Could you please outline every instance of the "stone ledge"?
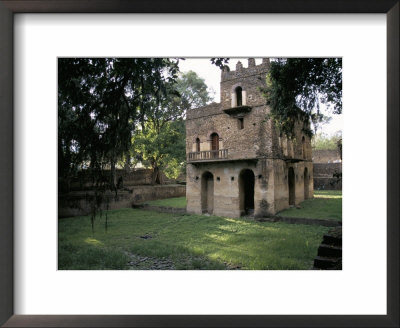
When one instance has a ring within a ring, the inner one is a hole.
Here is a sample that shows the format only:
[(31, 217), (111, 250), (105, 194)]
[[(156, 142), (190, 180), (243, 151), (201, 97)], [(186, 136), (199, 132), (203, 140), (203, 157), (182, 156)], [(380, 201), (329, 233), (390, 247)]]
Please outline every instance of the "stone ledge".
[(296, 218), (286, 217), (276, 216), (272, 216), (270, 217), (266, 217), (256, 218), (257, 221), (264, 222), (281, 222), (291, 224), (295, 224), (316, 225), (320, 225), (330, 227), (335, 227), (343, 225), (340, 221), (330, 220), (319, 219), (303, 218)]
[(139, 208), (141, 209), (154, 211), (166, 213), (182, 214), (186, 214), (187, 213), (185, 208), (179, 208), (171, 207), (161, 206), (146, 204), (140, 204), (138, 205), (133, 205), (133, 208)]

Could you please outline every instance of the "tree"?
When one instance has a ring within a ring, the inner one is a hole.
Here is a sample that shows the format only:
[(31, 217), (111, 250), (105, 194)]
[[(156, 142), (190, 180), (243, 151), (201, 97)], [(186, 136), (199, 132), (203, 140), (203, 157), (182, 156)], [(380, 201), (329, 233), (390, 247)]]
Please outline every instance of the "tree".
[(204, 80), (197, 76), (195, 72), (190, 71), (187, 73), (182, 73), (176, 82), (169, 83), (166, 87), (165, 92), (160, 92), (153, 98), (153, 102), (149, 105), (145, 123), (141, 128), (137, 130), (133, 140), (133, 152), (139, 152), (143, 163), (153, 169), (152, 179), (152, 183), (163, 183), (162, 171), (169, 177), (176, 178), (182, 170), (185, 164), (185, 130), (184, 119), (186, 111), (191, 108), (204, 106), (211, 100)]
[(181, 73), (175, 87), (180, 96), (180, 101), (181, 105), (185, 111), (188, 109), (201, 107), (207, 104), (213, 100), (208, 91), (204, 80), (198, 76), (196, 72), (190, 71), (185, 73)]
[(85, 163), (89, 163), (92, 172), (96, 180), (101, 180), (104, 167), (108, 165), (111, 169), (110, 186), (115, 190), (115, 166), (118, 160), (128, 153), (136, 122), (138, 118), (144, 122), (146, 118), (147, 108), (152, 105), (155, 97), (165, 91), (166, 85), (176, 80), (178, 71), (178, 60), (158, 58), (98, 58), (94, 59), (76, 58), (65, 58), (59, 60), (59, 175), (68, 178), (76, 168)]
[(324, 118), (320, 109), (320, 103), (324, 104), (333, 114), (341, 114), (342, 110), (342, 62), (341, 58), (291, 58), (287, 59), (277, 59), (271, 62), (270, 70), (267, 76), (267, 87), (263, 90), (267, 100), (267, 104), (272, 108), (269, 116), (279, 128), (283, 132), (289, 136), (293, 135), (295, 125), (299, 120), (303, 122), (303, 131), (309, 135), (313, 135), (310, 126), (310, 122), (316, 123), (321, 122)]
[(133, 147), (136, 152), (140, 152), (141, 159), (143, 164), (152, 168), (152, 184), (164, 184), (162, 173), (164, 172), (168, 177), (175, 178), (178, 176), (185, 160), (185, 138), (184, 123), (182, 119), (165, 122), (160, 129), (157, 129), (153, 122), (147, 122), (145, 130), (139, 132), (138, 130), (133, 140)]
[(338, 130), (334, 135), (330, 136), (326, 134), (322, 133), (315, 134), (312, 139), (312, 147), (317, 150), (337, 150), (341, 151), (342, 130)]
[(211, 63), (215, 65), (221, 69), (221, 70), (226, 69), (229, 71), (229, 67), (228, 65), (230, 58), (211, 58)]

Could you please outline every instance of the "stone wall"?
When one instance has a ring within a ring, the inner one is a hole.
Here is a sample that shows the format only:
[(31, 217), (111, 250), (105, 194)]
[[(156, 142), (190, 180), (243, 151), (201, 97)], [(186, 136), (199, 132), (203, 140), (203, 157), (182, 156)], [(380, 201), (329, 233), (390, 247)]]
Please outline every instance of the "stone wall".
[(342, 174), (342, 163), (313, 163), (314, 177), (314, 190), (342, 190), (342, 179), (334, 176), (336, 174)]
[(200, 151), (206, 151), (211, 150), (211, 134), (215, 132), (219, 135), (220, 140), (219, 149), (228, 149), (228, 159), (240, 159), (253, 158), (257, 156), (268, 156), (272, 157), (272, 145), (271, 122), (265, 120), (268, 111), (266, 106), (253, 107), (250, 112), (243, 117), (244, 128), (239, 130), (238, 119), (227, 114), (221, 110), (217, 113), (209, 116), (206, 112), (202, 112), (201, 108), (196, 110), (199, 112), (195, 115), (188, 115), (186, 122), (186, 153), (197, 151), (194, 148), (196, 138), (200, 138)]
[[(185, 196), (186, 192), (186, 186), (182, 185), (174, 185), (163, 185), (147, 186), (145, 185), (133, 187), (131, 191), (119, 191), (117, 200), (115, 194), (110, 192), (106, 192), (103, 204), (109, 203), (109, 209), (128, 208), (132, 207), (133, 205), (153, 200), (160, 199)], [(65, 194), (59, 194), (58, 199), (58, 217), (60, 218), (84, 215), (90, 214), (91, 203), (94, 197), (93, 192), (89, 191), (76, 191)], [(105, 205), (102, 206), (105, 210)]]
[(244, 192), (240, 190), (240, 173), (244, 170), (250, 169), (254, 175), (254, 212), (255, 216), (259, 217), (272, 215), (288, 207), (289, 203), (288, 172), (289, 167), (293, 167), (295, 174), (295, 205), (303, 201), (305, 197), (304, 186), (304, 170), (307, 166), (308, 174), (310, 178), (308, 186), (308, 197), (313, 198), (312, 162), (301, 162), (288, 165), (282, 160), (278, 159), (262, 159), (254, 161), (247, 160), (224, 163), (203, 163), (196, 165), (187, 165), (187, 190), (186, 194), (187, 202), (187, 209), (188, 213), (202, 214), (203, 210), (201, 201), (202, 195), (203, 175), (207, 172), (212, 173), (213, 185), (213, 214), (221, 216), (238, 217), (242, 214), (242, 210), (240, 202), (240, 194)]
[[(274, 192), (275, 196), (275, 213), (283, 210), (289, 207), (289, 187), (288, 174), (289, 168), (293, 168), (295, 179), (294, 189), (295, 187), (295, 204), (297, 205), (306, 199), (313, 198), (314, 185), (313, 180), (313, 163), (308, 161), (288, 164), (282, 161), (274, 161), (274, 182), (275, 188)], [(308, 180), (308, 189), (306, 192), (305, 179), (305, 168), (307, 168)], [(308, 195), (305, 195), (307, 191)]]
[(336, 163), (340, 161), (341, 161), (339, 151), (337, 150), (316, 150), (314, 149), (312, 153), (312, 158), (314, 163)]
[[(302, 128), (300, 124), (296, 126), (294, 138), (290, 139), (280, 135), (270, 120), (265, 120), (269, 111), (269, 106), (262, 106), (254, 107), (242, 117), (243, 121), (243, 128), (240, 128), (237, 117), (229, 115), (223, 112), (219, 104), (214, 104), (193, 110), (187, 115), (186, 124), (186, 153), (196, 152), (196, 139), (200, 139), (200, 151), (207, 151), (211, 150), (211, 133), (217, 133), (219, 137), (219, 149), (228, 149), (228, 159), (232, 160), (241, 159), (249, 159), (258, 157), (279, 158), (294, 158), (311, 160), (311, 139), (302, 132)], [(304, 137), (304, 146), (301, 142)]]
[[(293, 168), (295, 176), (293, 201), (297, 204), (304, 200), (306, 194), (313, 197), (313, 189), (311, 153), (311, 139), (303, 133), (303, 123), (296, 124), (294, 136), (290, 139), (282, 135), (268, 118), (270, 110), (260, 89), (265, 86), (269, 63), (269, 59), (263, 59), (262, 65), (255, 65), (255, 60), (250, 58), (246, 68), (239, 61), (234, 72), (225, 70), (221, 73), (221, 103), (214, 103), (204, 107), (187, 111), (186, 128), (186, 152), (188, 156), (187, 175), (187, 211), (193, 213), (209, 212), (217, 215), (234, 217), (250, 213), (253, 205), (248, 198), (249, 192), (244, 192), (254, 178), (254, 216), (272, 215), (289, 206), (288, 169)], [(212, 136), (215, 133), (219, 136), (219, 145), (213, 149), (225, 150), (217, 153), (212, 152)], [(306, 193), (304, 186), (304, 169), (308, 169), (309, 182)], [(203, 199), (211, 197), (208, 186), (212, 186), (213, 196), (206, 204)], [(248, 201), (243, 212), (244, 196)], [(200, 143), (200, 151), (198, 151), (198, 139)], [(237, 101), (240, 97), (242, 102)]]
[[(124, 187), (129, 187), (141, 185), (150, 185), (152, 182), (152, 169), (147, 169), (142, 168), (138, 169), (127, 170), (119, 169), (116, 170), (117, 182), (120, 177), (122, 177)], [(72, 179), (70, 187), (70, 191), (90, 190), (92, 186), (90, 171), (88, 170), (83, 170), (78, 172), (77, 176)], [(184, 182), (186, 179), (184, 172), (176, 179), (170, 179), (163, 175), (164, 183), (168, 184), (171, 183)], [(105, 171), (105, 176), (110, 176), (110, 171)]]
[(221, 92), (221, 104), (223, 108), (228, 108), (232, 107), (232, 96), (235, 92), (236, 87), (240, 86), (243, 92), (242, 95), (244, 96), (242, 100), (244, 105), (253, 106), (257, 106), (264, 105), (266, 101), (265, 99), (259, 90), (259, 88), (265, 86), (266, 76), (269, 69), (269, 60), (265, 61), (259, 65), (254, 65), (251, 58), (249, 64), (245, 68), (239, 61), (235, 71), (222, 71), (220, 88)]

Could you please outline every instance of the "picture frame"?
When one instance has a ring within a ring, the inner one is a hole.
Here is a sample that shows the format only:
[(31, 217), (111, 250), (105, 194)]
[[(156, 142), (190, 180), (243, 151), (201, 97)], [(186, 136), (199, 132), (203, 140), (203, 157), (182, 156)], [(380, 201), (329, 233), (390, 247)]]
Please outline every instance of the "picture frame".
[[(332, 0), (312, 0), (307, 2), (295, 0), (249, 1), (237, 0), (226, 2), (205, 1), (201, 2), (186, 2), (182, 0), (164, 1), (160, 0), (146, 1), (101, 0), (85, 1), (58, 1), (46, 0), (36, 1), (2, 0), (0, 4), (0, 87), (0, 145), (2, 152), (0, 159), (0, 207), (2, 211), (0, 222), (0, 323), (6, 327), (51, 327), (55, 326), (82, 327), (111, 327), (172, 326), (183, 327), (206, 326), (236, 326), (297, 327), (304, 326), (315, 327), (340, 326), (363, 327), (399, 327), (399, 321), (399, 265), (399, 204), (399, 94), (399, 0), (351, 0), (344, 2)], [(298, 315), (284, 316), (278, 315), (226, 316), (222, 315), (206, 316), (196, 315), (192, 316), (166, 315), (155, 316), (135, 315), (102, 316), (78, 315), (14, 315), (13, 223), (14, 190), (13, 185), (14, 163), (13, 132), (13, 16), (17, 13), (385, 13), (387, 17), (387, 315), (350, 316), (330, 315), (324, 316)]]

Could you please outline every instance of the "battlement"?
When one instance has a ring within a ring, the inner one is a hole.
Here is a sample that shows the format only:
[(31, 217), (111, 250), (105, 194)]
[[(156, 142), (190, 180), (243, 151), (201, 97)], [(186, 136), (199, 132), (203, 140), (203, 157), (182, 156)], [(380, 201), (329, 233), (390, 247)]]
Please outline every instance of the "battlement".
[(263, 58), (261, 65), (255, 65), (255, 58), (248, 58), (248, 67), (243, 67), (241, 61), (237, 62), (235, 71), (227, 71), (227, 69), (223, 70), (221, 74), (221, 81), (220, 85), (221, 95), (221, 103), (222, 109), (226, 109), (234, 107), (247, 106), (253, 107), (265, 105), (265, 99), (259, 89), (265, 87), (266, 83), (266, 76), (270, 68), (270, 62), (269, 58)]
[(232, 71), (228, 71), (228, 68), (224, 68), (221, 72), (221, 82), (232, 80), (244, 77), (258, 74), (267, 73), (270, 67), (270, 58), (263, 58), (262, 63), (258, 65), (255, 64), (255, 58), (248, 58), (248, 66), (243, 68), (243, 65), (239, 60), (236, 65), (236, 70)]

